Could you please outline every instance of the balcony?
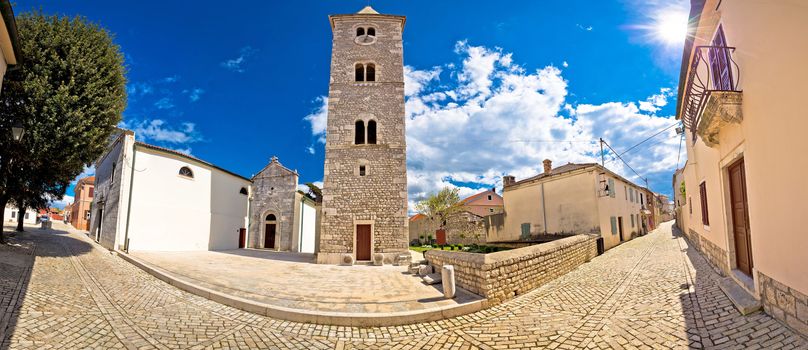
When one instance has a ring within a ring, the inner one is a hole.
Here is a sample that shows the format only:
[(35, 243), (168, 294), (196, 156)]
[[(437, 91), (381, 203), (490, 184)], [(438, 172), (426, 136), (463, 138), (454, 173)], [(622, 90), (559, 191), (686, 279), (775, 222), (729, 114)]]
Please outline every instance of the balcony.
[(740, 71), (732, 56), (735, 48), (722, 46), (697, 46), (690, 67), (684, 99), (684, 107), (682, 115), (683, 124), (692, 132), (693, 141), (699, 136), (710, 147), (716, 147), (718, 143), (718, 134), (723, 126), (732, 123), (739, 123), (743, 120), (742, 111), (742, 91), (739, 87)]

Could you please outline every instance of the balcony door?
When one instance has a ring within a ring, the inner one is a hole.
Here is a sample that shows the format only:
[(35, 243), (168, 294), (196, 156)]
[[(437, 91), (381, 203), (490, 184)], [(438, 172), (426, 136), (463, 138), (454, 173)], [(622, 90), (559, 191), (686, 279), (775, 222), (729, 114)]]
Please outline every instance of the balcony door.
[(711, 44), (712, 48), (709, 50), (709, 54), (711, 77), (710, 77), (713, 81), (714, 90), (725, 91), (733, 91), (731, 64), (730, 57), (729, 58), (730, 52), (727, 46), (727, 42), (724, 34), (723, 27), (719, 25), (714, 38)]

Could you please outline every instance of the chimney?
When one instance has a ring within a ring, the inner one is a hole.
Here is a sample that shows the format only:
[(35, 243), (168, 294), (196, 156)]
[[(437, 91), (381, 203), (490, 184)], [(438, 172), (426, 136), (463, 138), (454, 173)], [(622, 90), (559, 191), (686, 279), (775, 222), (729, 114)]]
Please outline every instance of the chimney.
[(543, 161), (544, 173), (546, 174), (550, 174), (552, 170), (552, 162), (550, 159), (546, 159)]
[(491, 193), (492, 192), (496, 193), (496, 187), (492, 187), (491, 189)]
[(510, 175), (505, 175), (507, 176), (503, 176), (503, 187), (507, 187), (511, 185), (516, 182), (515, 177)]

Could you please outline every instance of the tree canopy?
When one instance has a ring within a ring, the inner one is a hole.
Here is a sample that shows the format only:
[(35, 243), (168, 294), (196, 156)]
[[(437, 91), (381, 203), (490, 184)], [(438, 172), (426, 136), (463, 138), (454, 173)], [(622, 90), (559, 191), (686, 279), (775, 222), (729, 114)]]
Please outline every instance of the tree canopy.
[(461, 210), (460, 201), (457, 188), (450, 188), (446, 187), (437, 193), (433, 194), (422, 200), (416, 204), (416, 210), (420, 213), (432, 219), (437, 219), (441, 227), (442, 227), (449, 216)]
[[(19, 34), (22, 58), (15, 70), (7, 73), (0, 94), (0, 205), (5, 206), (9, 199), (26, 203), (41, 203), (42, 198), (61, 198), (70, 182), (101, 155), (126, 106), (126, 81), (123, 55), (107, 30), (81, 17), (66, 18), (34, 12), (20, 15), (16, 20)], [(25, 130), (22, 141), (12, 140), (10, 129), (15, 123), (21, 123)]]

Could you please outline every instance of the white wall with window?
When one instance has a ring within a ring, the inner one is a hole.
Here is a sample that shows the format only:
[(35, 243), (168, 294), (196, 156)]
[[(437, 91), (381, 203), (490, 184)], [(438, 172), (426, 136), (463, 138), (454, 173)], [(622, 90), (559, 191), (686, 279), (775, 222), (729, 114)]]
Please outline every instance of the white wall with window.
[[(6, 206), (4, 210), (4, 217), (6, 218), (7, 224), (17, 224), (18, 218), (19, 210), (12, 206)], [(23, 215), (24, 217), (23, 222), (26, 224), (36, 224), (37, 212), (32, 209), (27, 209)]]

